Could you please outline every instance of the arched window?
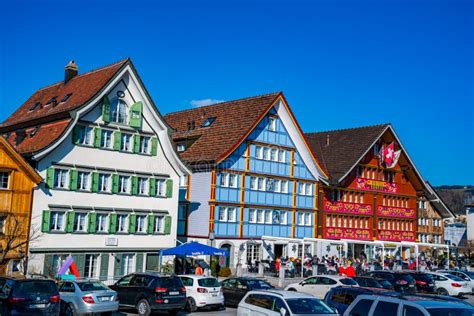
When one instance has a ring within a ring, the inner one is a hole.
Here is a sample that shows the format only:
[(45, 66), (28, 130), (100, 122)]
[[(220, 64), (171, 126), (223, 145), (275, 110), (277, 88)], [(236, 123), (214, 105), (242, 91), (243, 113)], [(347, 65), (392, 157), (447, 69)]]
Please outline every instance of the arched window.
[(126, 104), (123, 100), (117, 99), (112, 102), (111, 109), (111, 118), (113, 122), (120, 123), (126, 123), (127, 113), (127, 108)]

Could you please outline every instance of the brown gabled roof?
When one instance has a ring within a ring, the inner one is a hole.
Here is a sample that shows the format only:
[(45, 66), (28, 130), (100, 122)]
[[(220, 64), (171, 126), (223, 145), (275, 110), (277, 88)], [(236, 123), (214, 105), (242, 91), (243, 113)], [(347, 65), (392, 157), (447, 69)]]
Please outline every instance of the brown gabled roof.
[(382, 124), (378, 125), (370, 126), (312, 133), (306, 133), (305, 136), (308, 143), (315, 155), (319, 161), (329, 173), (331, 179), (338, 180), (348, 172), (364, 154), (377, 139), (381, 134), (390, 124)]
[[(3, 130), (14, 125), (55, 115), (77, 109), (88, 101), (100, 91), (104, 86), (118, 71), (129, 59), (125, 59), (113, 64), (90, 71), (86, 73), (75, 76), (65, 84), (61, 81), (38, 90), (32, 95), (9, 117), (0, 125)], [(45, 105), (55, 96), (58, 103), (55, 105), (51, 104)], [(72, 93), (66, 102), (59, 103), (68, 93)], [(30, 110), (37, 102), (41, 103), (34, 110)]]
[[(280, 92), (241, 99), (172, 113), (165, 115), (164, 118), (169, 126), (173, 129), (172, 137), (174, 141), (195, 140), (189, 148), (184, 152), (180, 153), (181, 158), (188, 163), (192, 164), (211, 163), (218, 162), (224, 158), (242, 142), (254, 128), (273, 105), (281, 94)], [(215, 121), (208, 127), (202, 127), (203, 122), (210, 117), (215, 117)], [(193, 120), (195, 128), (190, 130), (188, 124), (192, 124)]]

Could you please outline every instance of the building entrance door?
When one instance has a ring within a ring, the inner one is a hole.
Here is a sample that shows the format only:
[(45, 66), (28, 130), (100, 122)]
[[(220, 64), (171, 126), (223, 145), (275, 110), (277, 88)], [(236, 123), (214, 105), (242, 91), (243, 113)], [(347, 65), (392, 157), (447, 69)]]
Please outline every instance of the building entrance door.
[(275, 244), (274, 247), (275, 260), (277, 258), (281, 258), (283, 256), (284, 252), (284, 245), (280, 244)]

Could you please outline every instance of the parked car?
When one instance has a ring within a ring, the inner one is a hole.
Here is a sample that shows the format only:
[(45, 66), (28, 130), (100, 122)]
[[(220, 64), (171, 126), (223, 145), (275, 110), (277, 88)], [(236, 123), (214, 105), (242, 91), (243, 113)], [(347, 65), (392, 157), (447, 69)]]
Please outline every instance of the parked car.
[(474, 292), (474, 272), (461, 270), (437, 270), (436, 272), (445, 274), (449, 274), (454, 275), (460, 278), (469, 283), (472, 289), (472, 292)]
[(404, 272), (399, 272), (385, 271), (382, 270), (378, 271), (373, 271), (369, 272), (369, 276), (384, 279), (390, 282), (393, 286), (396, 291), (404, 293), (416, 293), (416, 282), (414, 278), (408, 274)]
[(392, 290), (388, 290), (380, 288), (356, 287), (339, 286), (331, 289), (325, 296), (324, 301), (327, 305), (338, 310), (338, 312), (342, 315), (350, 304), (360, 295), (374, 295), (399, 296), (400, 293)]
[(110, 313), (117, 311), (119, 306), (118, 297), (117, 293), (98, 281), (93, 281), (86, 280), (82, 281), (68, 281), (62, 282), (59, 286), (59, 291), (61, 299), (61, 310), (64, 315), (69, 316), (80, 314), (99, 313)]
[(389, 316), (472, 316), (474, 312), (474, 307), (462, 303), (445, 301), (436, 299), (414, 298), (409, 299), (385, 296), (359, 295), (356, 299), (347, 309), (343, 315), (346, 316), (376, 316), (380, 315)]
[(116, 282), (111, 288), (118, 293), (120, 307), (129, 307), (136, 308), (139, 315), (149, 315), (155, 311), (166, 311), (172, 315), (183, 309), (186, 303), (186, 289), (178, 276), (172, 275), (167, 275), (151, 273), (136, 273), (125, 276)]
[(242, 299), (246, 294), (248, 292), (252, 290), (262, 290), (271, 289), (274, 287), (266, 281), (260, 279), (248, 277), (239, 277), (237, 278), (229, 278), (221, 282), (221, 284), (223, 291), (225, 306), (237, 306)]
[(435, 283), (436, 289), (437, 294), (444, 295), (456, 296), (460, 296), (471, 293), (472, 289), (468, 283), (462, 279), (458, 277), (453, 275), (440, 273), (436, 272), (430, 272), (426, 273), (433, 277)]
[(186, 289), (186, 294), (187, 300), (185, 309), (189, 312), (195, 312), (198, 308), (209, 307), (215, 310), (221, 309), (224, 305), (224, 298), (222, 288), (217, 279), (213, 277), (208, 277), (200, 275), (181, 275), (180, 277)]
[(432, 294), (436, 293), (436, 290), (435, 283), (432, 276), (426, 273), (422, 272), (410, 271), (405, 272), (407, 273), (415, 279), (415, 283), (417, 291), (417, 292), (422, 293)]
[(0, 315), (4, 316), (11, 315), (38, 315), (57, 316), (60, 312), (60, 296), (55, 281), (47, 278), (30, 278), (0, 277)]
[(388, 281), (383, 279), (371, 277), (363, 276), (360, 277), (356, 276), (357, 277), (352, 277), (358, 284), (358, 285), (362, 287), (381, 288), (385, 289), (392, 290), (394, 289), (393, 285)]
[(338, 316), (338, 312), (325, 304), (324, 302), (308, 294), (291, 291), (273, 290), (268, 290), (264, 291), (249, 291), (238, 305), (237, 316), (252, 316), (256, 315), (275, 316), (313, 315)]
[(336, 275), (330, 276), (324, 275), (326, 276), (316, 276), (307, 278), (300, 282), (291, 284), (286, 287), (285, 290), (302, 292), (310, 294), (322, 299), (331, 288), (344, 285), (349, 286), (359, 286), (356, 281), (351, 278)]

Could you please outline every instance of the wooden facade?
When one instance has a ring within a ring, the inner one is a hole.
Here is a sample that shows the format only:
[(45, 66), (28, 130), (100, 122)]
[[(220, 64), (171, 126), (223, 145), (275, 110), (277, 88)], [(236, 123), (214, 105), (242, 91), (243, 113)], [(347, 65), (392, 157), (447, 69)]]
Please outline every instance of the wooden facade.
[(16, 271), (18, 265), (25, 257), (28, 252), (28, 240), (34, 237), (30, 230), (32, 197), (34, 187), (42, 180), (40, 176), (13, 148), (3, 137), (0, 137), (0, 235), (0, 243), (2, 251), (0, 254), (0, 275), (11, 273)]

